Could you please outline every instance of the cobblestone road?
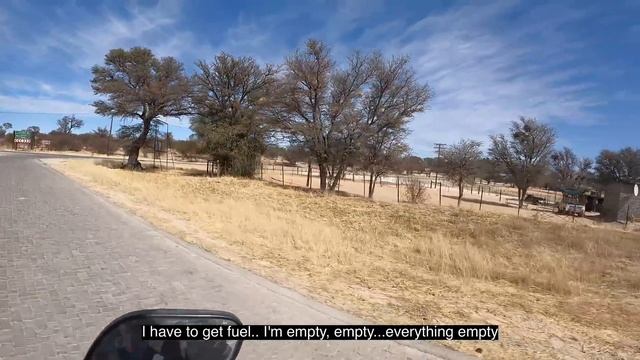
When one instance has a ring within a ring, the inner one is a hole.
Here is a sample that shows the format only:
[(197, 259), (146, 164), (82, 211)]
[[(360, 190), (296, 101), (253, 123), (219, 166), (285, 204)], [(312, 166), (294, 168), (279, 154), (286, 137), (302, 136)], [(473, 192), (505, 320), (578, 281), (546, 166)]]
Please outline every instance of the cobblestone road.
[[(91, 341), (109, 321), (125, 312), (143, 308), (201, 308), (226, 310), (237, 314), (244, 323), (305, 324), (338, 324), (359, 321), (220, 260), (198, 249), (185, 245), (110, 204), (44, 165), (35, 156), (0, 153), (0, 359), (81, 359)], [(379, 358), (410, 359), (436, 358), (423, 351), (443, 357), (458, 356), (442, 348), (429, 345), (421, 345), (422, 351), (393, 342), (287, 342), (245, 342), (239, 359)]]

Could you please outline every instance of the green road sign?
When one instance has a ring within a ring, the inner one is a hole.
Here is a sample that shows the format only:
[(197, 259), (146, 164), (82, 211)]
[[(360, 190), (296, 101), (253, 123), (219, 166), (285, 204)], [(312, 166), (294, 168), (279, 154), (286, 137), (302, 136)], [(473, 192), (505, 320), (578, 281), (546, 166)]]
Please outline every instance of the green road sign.
[(22, 131), (15, 131), (15, 139), (29, 139), (31, 138), (31, 134), (30, 132), (25, 130), (20, 130)]

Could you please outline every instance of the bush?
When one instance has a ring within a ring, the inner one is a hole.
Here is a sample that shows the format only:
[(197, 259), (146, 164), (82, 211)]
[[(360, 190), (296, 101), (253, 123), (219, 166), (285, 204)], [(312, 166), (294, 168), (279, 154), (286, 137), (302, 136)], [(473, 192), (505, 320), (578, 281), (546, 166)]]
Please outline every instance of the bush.
[(421, 203), (425, 202), (428, 196), (424, 182), (417, 177), (411, 176), (404, 181), (405, 189), (405, 198), (408, 202), (413, 203)]

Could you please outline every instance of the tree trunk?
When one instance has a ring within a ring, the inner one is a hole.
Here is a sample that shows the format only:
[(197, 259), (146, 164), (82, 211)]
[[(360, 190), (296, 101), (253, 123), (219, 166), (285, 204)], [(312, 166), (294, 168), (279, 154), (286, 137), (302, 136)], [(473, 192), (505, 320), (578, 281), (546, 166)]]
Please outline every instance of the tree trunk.
[(518, 189), (519, 195), (519, 207), (522, 207), (525, 199), (528, 188), (524, 187), (526, 188)]
[(342, 178), (344, 178), (344, 168), (341, 166), (339, 166), (337, 171), (332, 179), (330, 186), (330, 190), (333, 191), (335, 190), (339, 183)]
[(327, 189), (327, 171), (326, 164), (322, 163), (319, 163), (320, 181), (320, 190), (322, 191), (326, 191)]
[(375, 176), (373, 171), (370, 171), (369, 174), (369, 193), (368, 191), (367, 196), (369, 199), (373, 198), (373, 192), (375, 191), (376, 185), (376, 176)]
[(308, 162), (308, 166), (307, 179), (306, 186), (309, 187), (310, 187), (310, 183), (312, 174), (311, 160), (309, 158)]
[(145, 143), (149, 132), (150, 131), (151, 119), (143, 120), (143, 128), (141, 133), (130, 145), (128, 151), (128, 158), (127, 162), (123, 167), (130, 170), (143, 170), (143, 167), (138, 159), (140, 150)]
[(459, 180), (458, 183), (459, 193), (458, 197), (457, 206), (460, 207), (462, 196), (463, 198), (463, 191), (464, 187), (463, 185), (463, 181)]

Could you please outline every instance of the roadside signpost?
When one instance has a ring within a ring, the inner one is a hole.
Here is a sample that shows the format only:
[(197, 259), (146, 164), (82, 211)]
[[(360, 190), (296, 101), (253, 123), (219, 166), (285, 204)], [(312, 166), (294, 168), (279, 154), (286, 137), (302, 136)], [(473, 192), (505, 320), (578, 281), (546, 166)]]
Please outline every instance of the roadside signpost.
[[(25, 130), (21, 130), (19, 131), (14, 131), (14, 149), (17, 150), (18, 146), (23, 147), (31, 147), (32, 149), (32, 133), (29, 131)], [(25, 144), (23, 145), (18, 145), (20, 144)]]

